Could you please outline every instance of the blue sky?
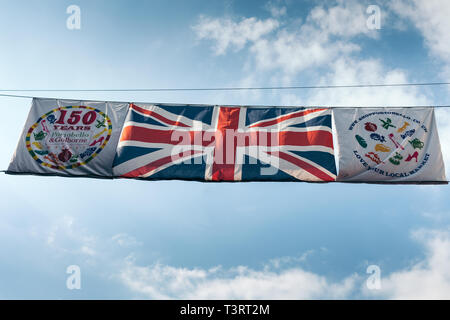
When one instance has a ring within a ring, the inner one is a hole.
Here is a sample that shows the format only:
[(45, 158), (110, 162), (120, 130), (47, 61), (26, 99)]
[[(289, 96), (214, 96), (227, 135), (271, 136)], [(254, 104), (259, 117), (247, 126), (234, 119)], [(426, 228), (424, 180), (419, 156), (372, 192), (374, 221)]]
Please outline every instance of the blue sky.
[[(109, 181), (1, 175), (0, 180), (0, 256), (0, 298), (120, 298), (268, 298), (450, 298), (450, 205), (448, 186), (384, 186), (337, 184), (276, 183), (208, 184), (184, 182)], [(0, 89), (126, 88), (205, 87), (421, 82), (450, 81), (450, 39), (448, 34), (450, 5), (445, 1), (163, 1), (0, 1), (0, 40), (3, 44), (0, 54)], [(450, 99), (448, 87), (352, 89), (254, 92), (70, 93), (41, 92), (40, 96), (101, 100), (253, 105), (350, 105), (354, 106), (445, 105)], [(1, 97), (0, 168), (5, 170), (13, 153), (29, 109), (31, 100)], [(436, 113), (445, 162), (450, 164), (450, 112), (440, 109)], [(382, 11), (381, 30), (368, 30), (366, 7), (376, 3)], [(66, 269), (70, 264), (81, 267), (82, 290), (68, 290)], [(81, 8), (81, 30), (68, 30), (66, 8), (74, 3)], [(368, 265), (381, 267), (381, 290), (367, 290)]]

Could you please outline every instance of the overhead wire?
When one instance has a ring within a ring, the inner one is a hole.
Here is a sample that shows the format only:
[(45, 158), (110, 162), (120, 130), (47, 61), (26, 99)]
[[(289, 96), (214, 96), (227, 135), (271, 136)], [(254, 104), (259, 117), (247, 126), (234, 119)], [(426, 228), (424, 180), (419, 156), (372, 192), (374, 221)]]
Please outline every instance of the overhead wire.
[[(114, 88), (92, 89), (0, 89), (0, 97), (23, 98), (31, 99), (34, 98), (41, 98), (36, 96), (26, 95), (12, 94), (12, 92), (165, 92), (188, 91), (232, 91), (255, 90), (286, 90), (317, 89), (330, 89), (353, 88), (372, 88), (395, 87), (429, 86), (435, 86), (450, 85), (450, 82), (422, 82), (420, 83), (404, 83), (382, 84), (361, 84), (339, 85), (291, 86), (254, 87), (222, 87), (200, 88)], [(438, 105), (432, 107), (441, 108), (448, 108), (448, 105)], [(407, 107), (423, 107), (421, 106), (404, 106)]]

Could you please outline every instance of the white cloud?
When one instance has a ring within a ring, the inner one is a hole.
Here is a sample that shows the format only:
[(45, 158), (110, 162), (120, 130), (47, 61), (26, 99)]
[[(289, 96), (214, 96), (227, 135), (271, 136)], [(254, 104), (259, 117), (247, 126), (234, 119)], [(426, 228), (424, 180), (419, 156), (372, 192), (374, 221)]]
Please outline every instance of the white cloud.
[(426, 46), (430, 49), (430, 53), (435, 57), (444, 63), (440, 75), (444, 78), (450, 80), (450, 33), (447, 31), (450, 30), (450, 2), (439, 0), (429, 0), (425, 1), (419, 0), (399, 0), (389, 4), (392, 11), (401, 17), (412, 22), (421, 33), (424, 38)]
[(322, 276), (296, 268), (279, 271), (269, 270), (267, 267), (260, 271), (241, 266), (225, 270), (220, 267), (209, 269), (193, 269), (179, 268), (158, 264), (147, 267), (136, 266), (133, 261), (127, 261), (127, 267), (121, 272), (120, 278), (134, 293), (153, 299), (308, 299), (329, 298), (334, 299), (347, 297), (355, 287), (356, 276), (351, 276), (340, 282), (331, 282)]
[(95, 250), (91, 247), (85, 245), (83, 246), (82, 246), (80, 250), (81, 252), (81, 253), (85, 254), (89, 256), (95, 256), (96, 254)]
[(270, 12), (272, 16), (276, 18), (286, 15), (287, 11), (287, 8), (284, 6), (277, 6), (269, 2), (269, 3), (266, 4), (265, 8)]
[(404, 269), (388, 274), (381, 273), (381, 290), (368, 290), (366, 286), (367, 274), (360, 275), (354, 274), (346, 277), (339, 281), (333, 281), (324, 276), (305, 270), (298, 266), (286, 268), (286, 263), (303, 262), (311, 252), (308, 252), (300, 257), (287, 257), (272, 260), (260, 270), (242, 266), (226, 269), (219, 266), (210, 269), (194, 268), (179, 268), (158, 263), (147, 267), (138, 266), (133, 259), (127, 258), (125, 265), (118, 277), (136, 296), (153, 299), (337, 299), (360, 298), (411, 299), (450, 299), (450, 239), (450, 229), (445, 230), (420, 230), (413, 233), (413, 238), (423, 244), (425, 248), (425, 259), (414, 263)]
[(314, 252), (314, 250), (309, 250), (297, 257), (288, 256), (276, 258), (269, 261), (269, 265), (274, 267), (275, 268), (279, 268), (288, 264), (293, 263), (297, 263), (306, 261), (308, 257), (312, 255)]
[(79, 227), (75, 222), (74, 218), (70, 216), (63, 216), (52, 224), (47, 232), (43, 232), (46, 236), (46, 244), (51, 248), (59, 252), (65, 253), (80, 254), (90, 256), (95, 256), (96, 252), (95, 248), (97, 241), (96, 237), (88, 234), (87, 230)]
[[(336, 6), (330, 7), (316, 6), (307, 17), (305, 23), (297, 26), (297, 21), (281, 18), (277, 20), (272, 18), (265, 20), (260, 20), (254, 17), (244, 19), (238, 23), (229, 19), (201, 17), (199, 23), (193, 27), (199, 39), (209, 39), (215, 42), (215, 50), (217, 54), (225, 54), (229, 47), (234, 47), (237, 51), (242, 49), (249, 44), (251, 62), (260, 70), (265, 71), (281, 69), (285, 74), (292, 76), (305, 69), (320, 66), (328, 63), (340, 56), (350, 54), (359, 50), (359, 46), (349, 40), (358, 35), (376, 36), (376, 31), (368, 29), (366, 25), (367, 17), (365, 11), (365, 7), (356, 1), (338, 1)], [(281, 9), (272, 13), (274, 17), (279, 17), (285, 10)], [(268, 4), (269, 8), (278, 8)]]
[[(416, 87), (383, 87), (381, 88), (343, 88), (326, 90), (326, 89), (313, 92), (308, 99), (309, 105), (329, 105), (331, 101), (333, 105), (344, 106), (379, 106), (428, 105), (432, 103), (427, 96), (419, 91)], [(361, 60), (345, 58), (340, 58), (330, 64), (329, 72), (324, 75), (318, 80), (318, 84), (323, 85), (339, 85), (372, 84), (407, 83), (409, 78), (404, 71), (397, 69), (386, 69), (379, 60), (371, 59)]]
[(435, 230), (433, 231), (421, 230), (414, 233), (415, 238), (425, 244), (426, 250), (426, 256), (425, 260), (419, 262), (404, 270), (392, 273), (387, 277), (382, 279), (382, 287), (381, 294), (387, 298), (392, 299), (450, 299), (450, 230), (439, 231)]
[[(422, 215), (424, 217), (438, 223), (443, 224), (447, 221), (449, 221), (450, 216), (448, 212), (442, 211), (426, 211), (428, 212), (423, 212)], [(432, 193), (435, 195), (440, 196), (438, 191)]]
[(307, 25), (301, 27), (300, 31), (296, 32), (290, 32), (286, 30), (281, 30), (275, 39), (268, 39), (262, 38), (254, 42), (250, 49), (255, 58), (255, 62), (259, 69), (269, 71), (267, 70), (281, 69), (285, 74), (293, 75), (305, 69), (320, 66), (331, 61), (339, 55), (346, 54), (359, 50), (359, 46), (350, 42), (340, 41), (329, 41), (328, 35)]
[(199, 39), (204, 39), (215, 40), (215, 51), (218, 56), (225, 53), (229, 47), (233, 47), (237, 50), (242, 49), (246, 44), (248, 42), (256, 41), (265, 35), (276, 29), (279, 25), (278, 21), (270, 18), (265, 20), (260, 20), (253, 17), (242, 19), (239, 23), (227, 18), (217, 19), (213, 19), (202, 16), (197, 24), (193, 28)]
[(136, 238), (132, 236), (125, 233), (121, 233), (114, 235), (111, 239), (116, 242), (119, 246), (124, 247), (131, 247), (138, 246), (142, 245), (142, 243), (136, 240)]
[(126, 264), (126, 268), (121, 272), (120, 277), (123, 282), (132, 290), (149, 298), (154, 299), (167, 299), (174, 298), (174, 296), (178, 291), (181, 295), (186, 294), (192, 290), (197, 282), (205, 278), (208, 272), (204, 270), (198, 269), (175, 268), (173, 267), (156, 264), (150, 267), (140, 267), (135, 265), (133, 259), (127, 258)]
[(400, 0), (389, 3), (392, 10), (402, 17), (410, 19), (423, 35), (426, 43), (434, 54), (445, 61), (450, 62), (450, 35), (448, 31), (450, 27), (450, 1), (434, 0), (429, 0), (425, 1), (419, 0), (407, 0), (409, 1)]
[(344, 37), (351, 37), (363, 34), (372, 36), (376, 36), (376, 32), (368, 28), (366, 23), (369, 16), (366, 13), (367, 6), (362, 5), (361, 2), (337, 0), (337, 5), (329, 8), (325, 8), (322, 6), (318, 6), (312, 9), (308, 17), (307, 22), (311, 23), (318, 26), (320, 30), (330, 35), (334, 35)]
[(438, 130), (439, 138), (441, 144), (442, 152), (446, 169), (447, 180), (449, 176), (450, 164), (450, 108), (437, 108), (436, 111), (436, 118)]

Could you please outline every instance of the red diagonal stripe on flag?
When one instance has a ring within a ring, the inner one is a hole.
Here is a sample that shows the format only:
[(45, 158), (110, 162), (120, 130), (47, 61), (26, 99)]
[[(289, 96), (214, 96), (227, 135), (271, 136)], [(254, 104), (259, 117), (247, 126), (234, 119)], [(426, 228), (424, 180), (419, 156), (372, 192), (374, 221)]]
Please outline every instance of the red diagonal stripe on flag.
[(202, 151), (194, 150), (186, 150), (188, 151), (181, 152), (177, 155), (169, 156), (164, 157), (149, 163), (141, 167), (131, 171), (123, 175), (122, 176), (122, 177), (133, 178), (139, 177), (148, 173), (166, 164), (173, 162), (174, 157), (179, 159), (180, 158), (195, 154), (202, 153)]
[(250, 126), (250, 128), (257, 127), (264, 127), (276, 124), (281, 122), (292, 118), (301, 117), (308, 114), (320, 111), (327, 110), (323, 108), (320, 109), (311, 109), (297, 112), (293, 113), (283, 116), (281, 116), (275, 119), (262, 122)]
[(157, 119), (163, 122), (164, 123), (175, 126), (185, 127), (189, 127), (189, 126), (181, 122), (177, 121), (173, 121), (168, 119), (157, 113), (150, 110), (145, 109), (137, 106), (133, 104), (130, 104), (130, 108), (131, 108), (139, 112), (147, 115)]
[(323, 181), (335, 181), (335, 178), (327, 174), (321, 170), (313, 166), (306, 162), (295, 157), (284, 152), (272, 152), (268, 151), (269, 154), (277, 156), (282, 159), (292, 163), (296, 165), (306, 171), (315, 176)]

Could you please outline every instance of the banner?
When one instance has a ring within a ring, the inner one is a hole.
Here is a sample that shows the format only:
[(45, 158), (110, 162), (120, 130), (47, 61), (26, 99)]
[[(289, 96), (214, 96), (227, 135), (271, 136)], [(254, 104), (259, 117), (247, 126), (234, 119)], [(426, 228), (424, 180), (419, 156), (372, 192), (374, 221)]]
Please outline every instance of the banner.
[(128, 108), (128, 103), (100, 102), (33, 98), (31, 109), (16, 150), (8, 169), (7, 173), (19, 173), (76, 176), (89, 176), (112, 177), (112, 166), (117, 144)]
[(113, 172), (115, 177), (156, 180), (175, 179), (207, 181), (335, 181), (336, 171), (333, 147), (331, 110), (322, 108), (239, 107), (215, 106), (193, 106), (181, 105), (175, 106), (155, 104), (131, 104), (122, 132), (113, 166)]
[[(24, 129), (7, 172), (11, 174), (32, 174), (156, 180), (239, 181), (281, 181), (399, 183), (447, 183), (433, 108), (334, 108), (218, 106), (208, 105), (177, 105), (63, 100), (34, 98)], [(338, 171), (337, 175), (333, 141), (337, 142)]]
[(334, 108), (333, 113), (338, 149), (339, 174), (336, 181), (369, 182), (379, 182), (406, 183), (410, 182), (425, 183), (437, 183), (446, 181), (444, 165), (435, 121), (434, 108)]

